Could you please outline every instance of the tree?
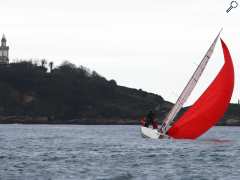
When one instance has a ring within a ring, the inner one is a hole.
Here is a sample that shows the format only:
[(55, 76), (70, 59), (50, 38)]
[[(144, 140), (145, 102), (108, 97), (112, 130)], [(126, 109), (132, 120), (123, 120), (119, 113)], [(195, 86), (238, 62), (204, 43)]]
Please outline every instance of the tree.
[(50, 72), (51, 74), (53, 67), (53, 62), (51, 62), (53, 61), (49, 62)]
[(113, 88), (117, 86), (117, 82), (116, 81), (112, 79), (112, 80), (109, 81), (111, 87)]
[(46, 63), (48, 62), (44, 59), (43, 60), (42, 58), (41, 63), (42, 68), (44, 68)]

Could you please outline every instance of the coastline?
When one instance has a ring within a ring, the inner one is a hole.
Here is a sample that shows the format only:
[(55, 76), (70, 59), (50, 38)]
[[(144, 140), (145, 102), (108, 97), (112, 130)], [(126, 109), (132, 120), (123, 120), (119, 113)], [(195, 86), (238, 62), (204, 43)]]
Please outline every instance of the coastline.
[[(28, 116), (0, 116), (0, 124), (34, 124), (39, 125), (43, 124), (54, 125), (60, 124), (58, 125), (139, 125), (140, 123), (139, 119), (127, 119), (119, 118), (87, 118), (63, 120), (57, 120), (49, 118), (45, 116), (34, 117)], [(216, 126), (240, 126), (240, 121), (236, 119), (223, 119), (217, 123)]]

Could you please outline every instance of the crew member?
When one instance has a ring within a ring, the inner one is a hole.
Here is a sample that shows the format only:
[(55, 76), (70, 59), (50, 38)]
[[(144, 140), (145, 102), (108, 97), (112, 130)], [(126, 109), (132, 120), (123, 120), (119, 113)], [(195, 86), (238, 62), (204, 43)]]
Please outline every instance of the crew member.
[(155, 114), (152, 110), (150, 110), (147, 115), (146, 118), (146, 122), (145, 126), (148, 127), (150, 126), (148, 125), (153, 125), (155, 118), (156, 115)]

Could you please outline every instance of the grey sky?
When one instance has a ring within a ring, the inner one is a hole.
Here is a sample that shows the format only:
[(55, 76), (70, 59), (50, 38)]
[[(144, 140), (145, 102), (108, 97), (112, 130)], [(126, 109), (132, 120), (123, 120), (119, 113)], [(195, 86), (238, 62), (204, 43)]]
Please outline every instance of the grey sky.
[[(166, 100), (175, 101), (208, 48), (220, 29), (224, 28), (222, 35), (230, 49), (235, 65), (236, 81), (234, 95), (231, 102), (236, 102), (239, 95), (239, 75), (240, 59), (240, 26), (238, 22), (240, 17), (240, 7), (233, 9), (229, 14), (225, 13), (231, 1), (227, 0), (183, 0), (179, 1), (175, 0), (170, 1), (164, 0), (72, 0), (65, 1), (59, 0), (43, 0), (39, 1), (27, 0), (0, 0), (0, 33), (5, 33), (10, 47), (10, 58), (45, 58), (59, 64), (64, 60), (68, 60), (78, 65), (83, 65), (100, 73), (108, 79), (114, 79), (121, 85), (145, 90), (162, 95)], [(191, 104), (208, 85), (220, 69), (223, 62), (223, 56), (219, 42), (216, 50), (207, 68), (187, 104)]]

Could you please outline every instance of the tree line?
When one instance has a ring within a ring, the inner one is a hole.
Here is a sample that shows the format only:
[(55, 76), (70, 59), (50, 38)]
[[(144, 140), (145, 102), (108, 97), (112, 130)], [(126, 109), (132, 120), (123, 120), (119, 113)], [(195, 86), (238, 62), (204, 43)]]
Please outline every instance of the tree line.
[(70, 119), (95, 118), (138, 118), (144, 114), (149, 110), (159, 106), (163, 108), (158, 109), (157, 112), (162, 117), (169, 108), (164, 103), (166, 104), (162, 97), (145, 91), (119, 86), (115, 80), (108, 80), (104, 77), (100, 75), (95, 71), (92, 71), (85, 67), (81, 66), (77, 67), (76, 65), (66, 61), (60, 65), (55, 67), (52, 61), (48, 62), (44, 59), (37, 62), (32, 60), (17, 60), (9, 64), (0, 64), (0, 115), (5, 116), (13, 115), (26, 116), (45, 116), (49, 118), (49, 121), (54, 121), (58, 120), (62, 121)]

